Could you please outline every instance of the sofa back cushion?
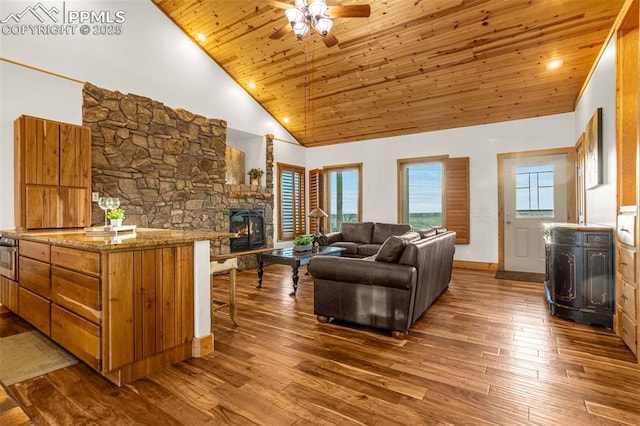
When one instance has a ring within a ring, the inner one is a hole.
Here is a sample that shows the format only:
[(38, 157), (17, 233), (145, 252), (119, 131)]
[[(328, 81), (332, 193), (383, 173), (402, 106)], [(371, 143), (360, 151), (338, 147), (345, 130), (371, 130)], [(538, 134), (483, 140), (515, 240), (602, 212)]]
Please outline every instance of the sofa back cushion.
[(341, 225), (341, 232), (343, 236), (344, 241), (355, 242), (360, 243), (367, 244), (371, 243), (372, 234), (374, 225), (373, 222), (343, 222)]
[(413, 229), (412, 225), (408, 224), (377, 223), (374, 224), (372, 242), (374, 244), (382, 244), (391, 236), (395, 236), (403, 234)]
[(401, 257), (408, 243), (419, 240), (420, 236), (418, 233), (410, 231), (398, 236), (391, 236), (383, 243), (378, 252), (375, 259), (376, 261), (392, 263), (397, 263)]
[(415, 232), (417, 232), (420, 234), (421, 238), (425, 238), (436, 235), (438, 233), (437, 232), (436, 228), (425, 228), (423, 229), (419, 229)]

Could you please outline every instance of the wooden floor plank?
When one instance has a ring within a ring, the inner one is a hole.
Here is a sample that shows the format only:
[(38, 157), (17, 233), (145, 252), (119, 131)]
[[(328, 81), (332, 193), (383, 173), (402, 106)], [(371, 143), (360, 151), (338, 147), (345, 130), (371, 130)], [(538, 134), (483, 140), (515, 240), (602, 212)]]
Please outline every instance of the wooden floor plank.
[[(215, 337), (213, 353), (199, 359), (189, 359), (120, 388), (115, 386), (81, 363), (9, 387), (10, 391), (39, 425), (80, 424), (115, 425), (120, 424), (253, 425), (472, 424), (477, 425), (640, 424), (640, 369), (634, 356), (611, 330), (577, 324), (549, 315), (541, 284), (494, 279), (492, 272), (455, 269), (450, 287), (412, 328), (406, 341), (394, 339), (385, 331), (342, 323), (319, 324), (313, 312), (313, 280), (301, 272), (297, 296), (291, 298), (291, 267), (272, 265), (265, 269), (263, 289), (256, 289), (257, 277), (255, 269), (237, 273), (238, 327), (233, 325), (226, 310), (215, 311), (213, 318)], [(0, 315), (0, 336), (4, 337), (33, 329), (29, 324), (9, 313)], [(228, 275), (219, 275), (213, 297), (217, 300), (226, 300)], [(17, 405), (0, 401), (0, 424)]]

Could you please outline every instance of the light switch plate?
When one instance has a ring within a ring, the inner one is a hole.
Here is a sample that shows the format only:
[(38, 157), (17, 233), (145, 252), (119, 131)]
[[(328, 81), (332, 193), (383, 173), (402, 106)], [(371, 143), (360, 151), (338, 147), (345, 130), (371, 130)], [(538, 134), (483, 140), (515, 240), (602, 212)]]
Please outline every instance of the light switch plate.
[(99, 200), (99, 193), (97, 192), (92, 192), (92, 201), (94, 202), (98, 202)]

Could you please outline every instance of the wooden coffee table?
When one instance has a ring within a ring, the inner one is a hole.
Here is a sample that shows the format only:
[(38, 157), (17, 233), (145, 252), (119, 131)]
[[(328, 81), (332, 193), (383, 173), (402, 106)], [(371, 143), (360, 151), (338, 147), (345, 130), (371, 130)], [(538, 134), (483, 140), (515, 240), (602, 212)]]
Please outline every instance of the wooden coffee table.
[(298, 272), (299, 266), (308, 264), (313, 257), (319, 255), (340, 257), (346, 248), (325, 246), (307, 251), (300, 252), (296, 252), (291, 248), (276, 249), (271, 251), (257, 253), (258, 275), (258, 284), (257, 288), (262, 288), (262, 280), (265, 264), (282, 264), (292, 266), (293, 291), (289, 296), (295, 296), (297, 290), (299, 277)]

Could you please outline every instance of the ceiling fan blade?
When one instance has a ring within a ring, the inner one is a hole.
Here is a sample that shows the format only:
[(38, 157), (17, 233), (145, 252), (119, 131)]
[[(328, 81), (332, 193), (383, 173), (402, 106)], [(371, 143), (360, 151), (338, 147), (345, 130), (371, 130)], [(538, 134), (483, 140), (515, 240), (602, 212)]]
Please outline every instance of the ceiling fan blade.
[(354, 5), (350, 6), (328, 6), (328, 13), (331, 18), (356, 17), (369, 17), (371, 13), (370, 5)]
[(284, 9), (288, 9), (292, 7), (294, 7), (294, 5), (287, 3), (279, 1), (274, 0), (270, 0), (269, 3), (271, 5), (277, 8)]
[(277, 30), (272, 34), (268, 37), (271, 39), (276, 40), (280, 39), (288, 33), (291, 32), (292, 29), (290, 24), (286, 24), (286, 25)]
[(328, 35), (322, 37), (322, 39), (325, 45), (329, 48), (337, 44), (338, 42), (337, 38), (331, 33), (326, 34)]

